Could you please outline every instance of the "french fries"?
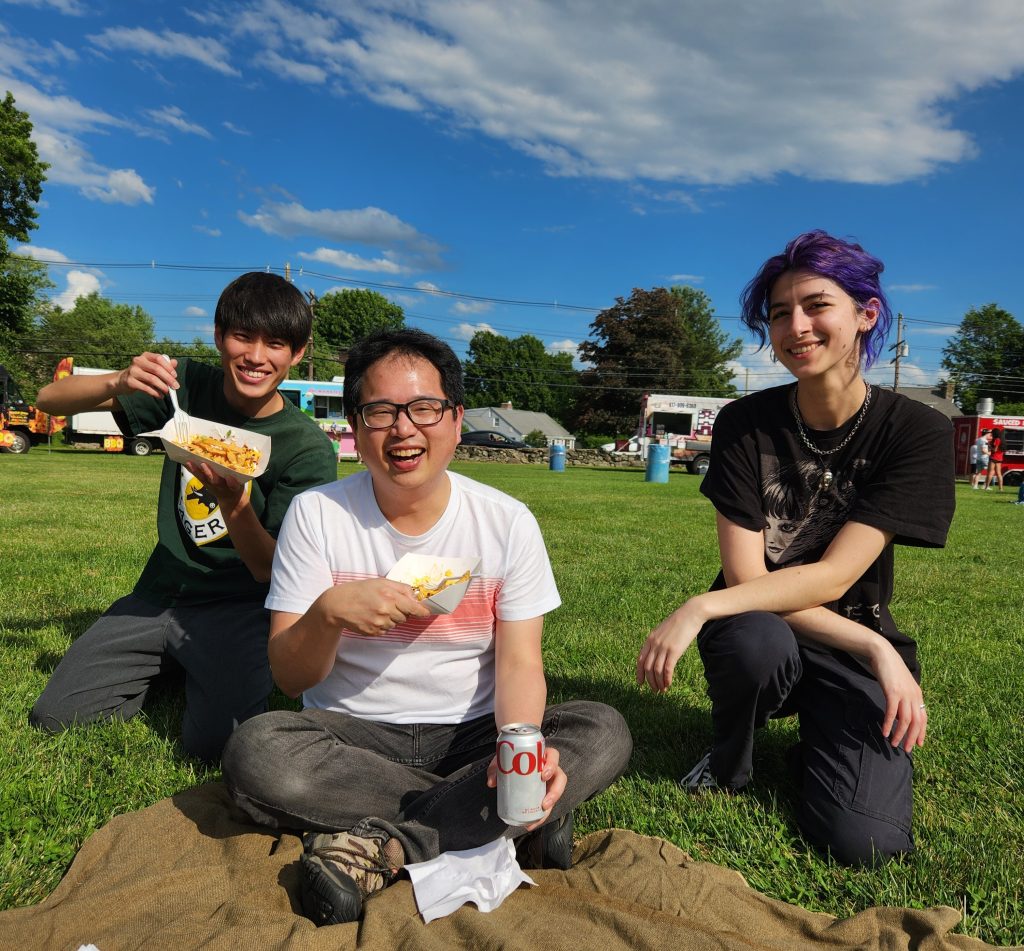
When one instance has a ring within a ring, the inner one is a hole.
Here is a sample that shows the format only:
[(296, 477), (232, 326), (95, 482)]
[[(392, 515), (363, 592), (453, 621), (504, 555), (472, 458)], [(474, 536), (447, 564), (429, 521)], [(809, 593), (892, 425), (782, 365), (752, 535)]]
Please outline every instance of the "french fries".
[(261, 456), (260, 450), (244, 445), (240, 445), (233, 440), (223, 440), (209, 435), (195, 435), (186, 443), (177, 443), (186, 450), (243, 474), (250, 475), (254, 473)]
[(451, 586), (469, 581), (471, 574), (468, 570), (459, 576), (455, 576), (451, 569), (447, 569), (443, 577), (439, 579), (435, 576), (424, 576), (413, 579), (412, 585), (416, 599), (422, 601), (434, 596)]

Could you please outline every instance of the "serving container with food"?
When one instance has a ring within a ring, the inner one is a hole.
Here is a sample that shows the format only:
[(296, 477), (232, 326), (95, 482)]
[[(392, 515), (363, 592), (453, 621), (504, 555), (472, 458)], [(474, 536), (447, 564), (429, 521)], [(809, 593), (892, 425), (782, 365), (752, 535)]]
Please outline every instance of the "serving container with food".
[(415, 597), (427, 606), (432, 614), (450, 614), (456, 609), (468, 589), (471, 578), (479, 563), (479, 557), (466, 558), (460, 557), (431, 556), (407, 552), (386, 575), (388, 579), (407, 584), (413, 588)]
[(248, 481), (263, 474), (270, 462), (271, 438), (265, 435), (188, 415), (181, 414), (168, 421), (160, 430), (142, 435), (159, 437), (169, 458), (180, 463), (207, 464), (217, 475)]

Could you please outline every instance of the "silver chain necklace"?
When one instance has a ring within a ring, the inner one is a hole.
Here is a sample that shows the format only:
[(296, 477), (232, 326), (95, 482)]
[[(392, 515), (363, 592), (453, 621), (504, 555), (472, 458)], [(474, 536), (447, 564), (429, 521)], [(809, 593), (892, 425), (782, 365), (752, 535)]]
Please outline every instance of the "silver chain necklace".
[(822, 470), (817, 487), (819, 491), (828, 489), (832, 483), (834, 477), (826, 458), (842, 450), (851, 440), (860, 427), (866, 415), (871, 399), (872, 391), (870, 385), (865, 381), (866, 392), (864, 400), (853, 426), (842, 441), (832, 449), (826, 450), (820, 449), (810, 438), (806, 430), (798, 407), (796, 386), (791, 393), (791, 407), (799, 436), (805, 447), (818, 457)]

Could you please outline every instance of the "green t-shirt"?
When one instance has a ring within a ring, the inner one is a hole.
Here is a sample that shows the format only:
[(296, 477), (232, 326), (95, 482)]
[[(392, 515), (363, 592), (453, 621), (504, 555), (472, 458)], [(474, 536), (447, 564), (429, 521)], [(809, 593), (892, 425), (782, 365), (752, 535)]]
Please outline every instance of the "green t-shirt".
[[(264, 601), (269, 585), (255, 580), (235, 550), (212, 494), (187, 469), (165, 458), (161, 479), (157, 512), (158, 542), (135, 587), (135, 595), (162, 606), (237, 598)], [(259, 419), (243, 417), (225, 400), (223, 369), (181, 359), (176, 367), (180, 388), (177, 392), (180, 407), (191, 415), (266, 435), (272, 439), (270, 462), (263, 475), (247, 483), (251, 507), (262, 525), (275, 539), (291, 499), (306, 489), (337, 480), (336, 452), (325, 433), (286, 398), (282, 411)], [(159, 400), (142, 393), (118, 397), (123, 412), (115, 414), (124, 434), (132, 435), (160, 429), (173, 415), (169, 397)]]

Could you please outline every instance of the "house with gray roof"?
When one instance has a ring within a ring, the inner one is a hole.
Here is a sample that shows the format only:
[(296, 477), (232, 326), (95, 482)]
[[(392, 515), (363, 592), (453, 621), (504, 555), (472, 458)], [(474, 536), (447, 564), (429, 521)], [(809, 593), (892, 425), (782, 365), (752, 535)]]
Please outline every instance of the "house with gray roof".
[(534, 431), (539, 431), (544, 434), (548, 445), (563, 445), (568, 450), (575, 447), (575, 437), (546, 413), (514, 409), (511, 403), (504, 403), (498, 407), (466, 408), (464, 414), (464, 425), (467, 430), (493, 430), (517, 440), (523, 440), (525, 436)]
[(924, 386), (899, 386), (897, 392), (933, 408), (949, 418), (963, 415), (963, 411), (952, 401), (953, 391), (953, 385), (948, 383), (943, 385), (930, 387)]

